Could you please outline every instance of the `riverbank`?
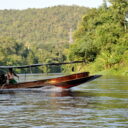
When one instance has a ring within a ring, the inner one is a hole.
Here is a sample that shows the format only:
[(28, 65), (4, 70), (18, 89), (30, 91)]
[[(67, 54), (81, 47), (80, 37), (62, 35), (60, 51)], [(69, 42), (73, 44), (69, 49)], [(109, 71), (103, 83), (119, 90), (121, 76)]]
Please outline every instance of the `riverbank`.
[(107, 75), (122, 76), (128, 76), (128, 67), (126, 66), (124, 66), (112, 67), (108, 69), (104, 69), (104, 68), (100, 66), (103, 64), (98, 65), (94, 63), (90, 64), (87, 64), (80, 69), (82, 70), (79, 70), (79, 67), (76, 67), (76, 72), (79, 72), (77, 71), (81, 72), (85, 72), (86, 71), (91, 73), (89, 74), (96, 74)]
[(124, 67), (120, 68), (116, 69), (118, 68), (112, 68), (104, 70), (99, 70), (101, 71), (90, 69), (89, 67), (90, 71), (91, 74), (95, 74), (108, 75), (121, 76), (128, 76), (128, 68)]

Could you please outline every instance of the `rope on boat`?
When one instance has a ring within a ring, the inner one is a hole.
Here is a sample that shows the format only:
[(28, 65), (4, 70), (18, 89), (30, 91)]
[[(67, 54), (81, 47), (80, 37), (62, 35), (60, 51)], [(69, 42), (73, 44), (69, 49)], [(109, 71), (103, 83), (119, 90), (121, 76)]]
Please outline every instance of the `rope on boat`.
[(55, 63), (51, 63), (37, 64), (28, 65), (18, 66), (0, 66), (0, 69), (15, 68), (28, 68), (40, 66), (53, 65), (57, 65), (55, 66), (60, 65), (70, 64), (79, 63), (84, 63), (85, 61), (86, 60), (82, 61), (75, 61), (69, 62)]

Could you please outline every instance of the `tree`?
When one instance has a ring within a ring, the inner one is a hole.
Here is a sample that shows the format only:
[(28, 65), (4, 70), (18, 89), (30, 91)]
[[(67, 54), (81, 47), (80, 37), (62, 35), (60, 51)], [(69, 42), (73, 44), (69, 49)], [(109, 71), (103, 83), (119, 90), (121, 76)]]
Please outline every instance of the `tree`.
[(97, 9), (92, 9), (84, 16), (83, 16), (82, 20), (74, 34), (74, 43), (70, 46), (69, 55), (68, 55), (72, 60), (77, 58), (78, 59), (83, 59), (87, 60), (88, 64), (93, 65), (100, 65), (100, 67), (98, 66), (97, 70), (101, 70), (100, 68), (101, 66), (102, 70), (106, 69), (109, 69), (122, 66), (122, 62), (126, 67), (126, 61), (123, 60), (123, 56), (126, 52), (128, 49), (128, 42), (127, 44), (128, 37), (124, 22), (125, 21), (126, 13), (128, 9), (128, 1), (124, 0), (120, 1), (121, 0), (111, 0), (109, 1), (113, 4), (111, 6), (106, 9), (106, 8), (101, 7)]

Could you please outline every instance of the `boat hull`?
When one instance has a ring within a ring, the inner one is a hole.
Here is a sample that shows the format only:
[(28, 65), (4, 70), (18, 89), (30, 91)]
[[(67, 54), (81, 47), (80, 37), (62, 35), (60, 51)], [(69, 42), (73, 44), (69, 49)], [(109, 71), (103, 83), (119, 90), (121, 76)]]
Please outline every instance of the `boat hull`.
[(37, 88), (47, 86), (54, 86), (63, 88), (68, 89), (72, 87), (74, 87), (84, 83), (95, 79), (99, 77), (100, 77), (100, 75), (90, 76), (89, 77), (89, 72), (82, 72), (84, 73), (79, 73), (65, 76), (56, 78), (41, 80), (33, 81), (29, 82), (25, 82), (14, 84), (6, 84), (1, 86), (0, 88), (1, 90), (6, 89), (11, 89), (26, 88)]
[(67, 89), (68, 88), (74, 87), (79, 85), (93, 80), (100, 77), (102, 75), (93, 75), (95, 76), (90, 76), (76, 79), (64, 82), (55, 84), (55, 86)]

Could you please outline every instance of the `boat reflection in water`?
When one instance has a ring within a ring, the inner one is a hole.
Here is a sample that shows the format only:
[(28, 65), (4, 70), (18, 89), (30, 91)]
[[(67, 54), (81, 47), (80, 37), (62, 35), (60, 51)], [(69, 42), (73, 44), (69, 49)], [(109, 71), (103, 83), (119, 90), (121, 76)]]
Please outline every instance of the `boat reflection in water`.
[[(50, 86), (48, 87), (43, 87), (38, 89), (36, 88), (29, 89), (31, 88), (25, 89), (18, 89), (2, 90), (1, 89), (0, 94), (8, 96), (8, 101), (12, 103), (20, 103), (24, 102), (24, 106), (26, 103), (27, 105), (30, 104), (30, 105), (35, 104), (38, 106), (36, 109), (44, 109), (44, 108), (56, 110), (64, 107), (75, 107), (79, 106), (79, 104), (83, 103), (86, 107), (88, 103), (86, 99), (86, 92), (80, 92), (74, 91), (70, 89), (63, 89), (59, 87), (54, 87)], [(24, 101), (21, 100), (25, 99), (24, 100)], [(48, 107), (48, 108), (46, 107), (47, 105)]]

